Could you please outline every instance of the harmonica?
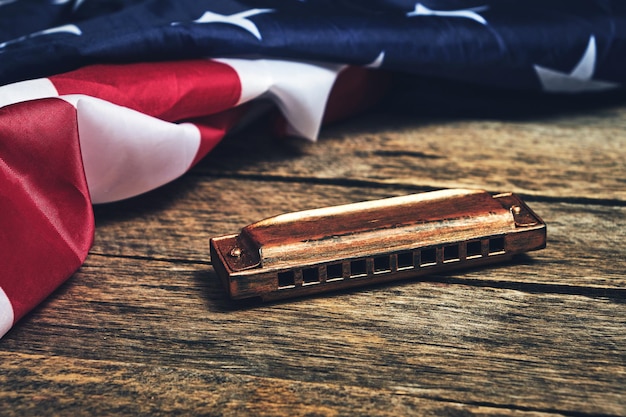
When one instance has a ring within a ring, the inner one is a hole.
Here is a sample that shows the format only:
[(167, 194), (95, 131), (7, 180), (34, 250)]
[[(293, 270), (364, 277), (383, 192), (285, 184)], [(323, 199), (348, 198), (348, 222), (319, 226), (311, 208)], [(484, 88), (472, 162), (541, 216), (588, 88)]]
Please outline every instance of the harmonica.
[(494, 195), (480, 190), (450, 189), (283, 214), (245, 226), (238, 233), (210, 239), (211, 262), (232, 300), (259, 297), (263, 300), (274, 300), (444, 272), (449, 270), (489, 264), (509, 259), (516, 254), (544, 248), (546, 244), (546, 225), (516, 194), (508, 193)]

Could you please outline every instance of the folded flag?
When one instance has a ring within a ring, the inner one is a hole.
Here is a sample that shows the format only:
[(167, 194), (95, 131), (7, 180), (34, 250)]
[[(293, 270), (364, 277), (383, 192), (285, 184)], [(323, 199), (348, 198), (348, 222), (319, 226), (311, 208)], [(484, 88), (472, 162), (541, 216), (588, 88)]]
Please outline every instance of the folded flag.
[[(0, 334), (4, 334), (12, 325), (73, 273), (84, 261), (93, 237), (93, 222), (91, 204), (117, 201), (149, 191), (182, 175), (216, 145), (223, 136), (261, 103), (271, 100), (283, 113), (288, 133), (312, 139), (317, 136), (331, 92), (339, 93), (339, 97), (361, 98), (355, 103), (345, 103), (334, 113), (345, 113), (361, 106), (377, 89), (365, 80), (373, 78), (367, 70), (337, 65), (328, 65), (272, 60), (209, 59), (150, 63), (88, 66), (65, 74), (0, 86), (0, 187), (0, 199), (4, 214), (0, 219), (0, 264), (6, 266), (0, 277)], [(307, 85), (300, 85), (299, 81), (304, 76), (307, 80)]]
[(0, 274), (0, 337), (84, 263), (93, 238), (94, 225), (91, 204), (121, 200), (151, 190), (185, 173), (220, 141), (224, 135), (269, 101), (284, 115), (285, 132), (315, 140), (323, 120), (356, 111), (378, 94), (385, 70), (511, 89), (575, 93), (618, 89), (626, 82), (626, 2), (605, 0), (573, 0), (568, 2), (448, 0), (424, 1), (388, 0), (350, 1), (306, 0), (275, 1), (137, 0), (0, 0)]
[(5, 0), (0, 3), (0, 84), (41, 77), (101, 62), (159, 61), (185, 58), (249, 56), (373, 66), (420, 75), (433, 76), (516, 89), (545, 89), (551, 91), (582, 91), (607, 89), (625, 83), (624, 60), (626, 45), (626, 2), (619, 0), (579, 0), (546, 2), (539, 0), (356, 0), (110, 0)]

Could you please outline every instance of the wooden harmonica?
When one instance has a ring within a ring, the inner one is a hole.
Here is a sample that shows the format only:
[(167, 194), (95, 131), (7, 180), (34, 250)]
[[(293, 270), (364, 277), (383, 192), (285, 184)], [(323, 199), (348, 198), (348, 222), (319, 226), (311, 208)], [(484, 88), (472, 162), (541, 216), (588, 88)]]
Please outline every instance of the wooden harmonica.
[(492, 195), (484, 191), (452, 189), (277, 215), (246, 226), (237, 234), (217, 237), (210, 240), (211, 262), (232, 299), (259, 297), (265, 301), (317, 293), (430, 274), (454, 269), (487, 264), (509, 259), (516, 254), (544, 248), (546, 244), (546, 225), (517, 195), (510, 193)]

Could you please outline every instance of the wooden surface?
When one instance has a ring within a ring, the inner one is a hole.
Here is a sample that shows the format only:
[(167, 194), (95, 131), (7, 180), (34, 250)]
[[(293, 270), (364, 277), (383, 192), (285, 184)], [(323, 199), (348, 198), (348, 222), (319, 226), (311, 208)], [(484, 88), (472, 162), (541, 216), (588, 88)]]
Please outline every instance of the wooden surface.
[[(310, 416), (361, 415), (511, 415), (626, 416), (626, 107), (623, 97), (537, 99), (529, 96), (476, 96), (474, 91), (442, 92), (432, 85), (406, 112), (392, 105), (325, 129), (318, 144), (259, 135), (254, 128), (228, 139), (188, 175), (161, 189), (130, 201), (96, 207), (97, 237), (85, 265), (61, 288), (0, 341), (0, 415), (306, 415)], [(208, 237), (236, 232), (247, 223), (284, 212), (457, 186), (519, 192), (548, 225), (548, 248), (505, 264), (272, 304), (228, 302), (211, 266), (208, 253)]]

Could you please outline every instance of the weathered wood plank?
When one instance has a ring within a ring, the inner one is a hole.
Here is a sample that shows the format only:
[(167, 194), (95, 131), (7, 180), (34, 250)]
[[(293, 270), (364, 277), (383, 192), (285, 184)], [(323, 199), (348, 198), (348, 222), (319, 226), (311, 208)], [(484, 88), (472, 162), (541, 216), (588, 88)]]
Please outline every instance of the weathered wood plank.
[(591, 110), (581, 114), (534, 116), (524, 119), (465, 120), (448, 116), (432, 118), (381, 112), (359, 117), (347, 122), (324, 129), (319, 142), (315, 144), (297, 140), (278, 140), (252, 132), (226, 139), (201, 163), (196, 172), (225, 175), (312, 179), (335, 182), (360, 181), (371, 183), (424, 188), (450, 188), (459, 187), (482, 188), (492, 191), (512, 191), (528, 195), (553, 197), (626, 200), (626, 105)]
[[(513, 117), (505, 112), (471, 120), (456, 117), (471, 108), (402, 115), (381, 112), (325, 129), (320, 144), (276, 140), (251, 133), (227, 139), (188, 176), (160, 190), (127, 202), (96, 207), (96, 243), (84, 267), (36, 311), (22, 321), (0, 342), (0, 401), (6, 405), (1, 414), (29, 415), (174, 414), (242, 415), (530, 415), (555, 414), (571, 416), (626, 414), (626, 258), (623, 246), (626, 236), (625, 190), (626, 110), (621, 100), (576, 114), (538, 116), (542, 111)], [(548, 223), (548, 248), (508, 264), (430, 277), (428, 281), (410, 281), (270, 304), (232, 303), (226, 299), (208, 259), (208, 237), (235, 232), (246, 224), (278, 213), (456, 186), (518, 192), (531, 196), (529, 203)]]
[(170, 416), (175, 415), (254, 416), (348, 416), (362, 415), (397, 416), (418, 414), (422, 416), (459, 415), (474, 416), (489, 416), (508, 415), (518, 417), (551, 416), (556, 414), (477, 405), (470, 405), (422, 398), (400, 390), (381, 390), (322, 383), (310, 383), (233, 374), (228, 372), (153, 366), (124, 362), (95, 361), (0, 352), (3, 371), (0, 375), (0, 391), (0, 402), (12, 405), (3, 409), (3, 416), (34, 415), (66, 415), (70, 408), (72, 416), (130, 415)]
[[(217, 371), (287, 381), (297, 381), (388, 392), (455, 403), (489, 405), (499, 408), (553, 412), (619, 415), (626, 413), (626, 306), (623, 295), (607, 289), (602, 296), (593, 296), (530, 291), (423, 282), (379, 287), (281, 303), (260, 305), (228, 303), (210, 266), (138, 259), (116, 259), (93, 255), (75, 277), (37, 311), (4, 338), (0, 352), (123, 362), (210, 372)], [(38, 374), (24, 377), (25, 384), (42, 384)]]
[[(161, 190), (129, 202), (96, 207), (97, 230), (93, 253), (120, 256), (130, 256), (160, 259), (183, 259), (199, 262), (209, 262), (208, 241), (210, 237), (239, 232), (240, 228), (254, 221), (284, 212), (400, 195), (411, 193), (409, 189), (385, 187), (352, 187), (316, 184), (223, 179), (188, 176)], [(626, 289), (626, 257), (622, 243), (626, 240), (626, 207), (536, 201), (529, 204), (548, 224), (548, 249), (535, 252), (507, 267), (496, 270), (488, 268), (466, 272), (463, 276), (467, 279), (528, 284), (542, 284)]]

